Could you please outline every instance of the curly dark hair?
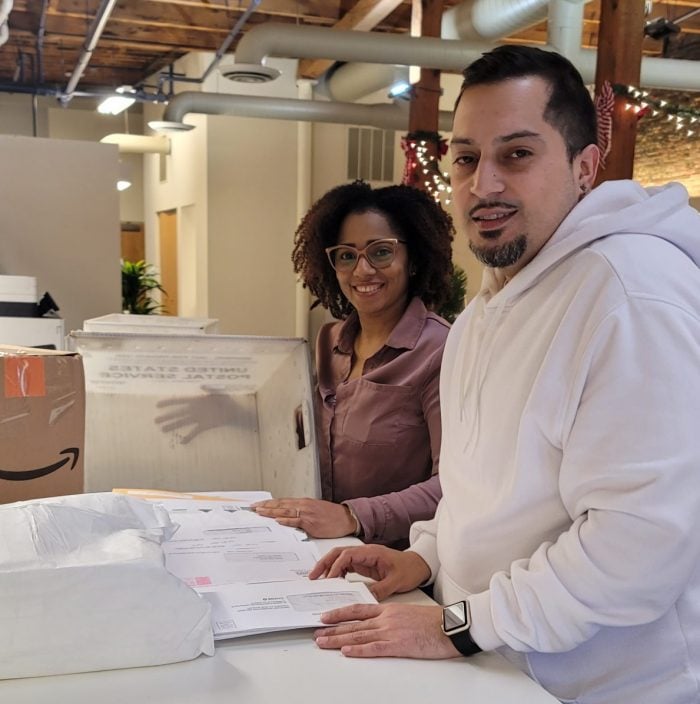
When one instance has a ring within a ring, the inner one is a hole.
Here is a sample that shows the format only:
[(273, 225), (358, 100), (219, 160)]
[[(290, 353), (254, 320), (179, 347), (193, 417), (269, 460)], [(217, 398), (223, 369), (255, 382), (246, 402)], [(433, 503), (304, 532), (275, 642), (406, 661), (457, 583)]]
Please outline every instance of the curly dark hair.
[(455, 232), (451, 217), (427, 193), (406, 185), (396, 185), (374, 189), (366, 182), (356, 181), (332, 189), (315, 202), (304, 217), (296, 231), (292, 259), (294, 268), (304, 285), (335, 318), (345, 319), (354, 309), (342, 292), (334, 270), (328, 260), (325, 249), (337, 243), (342, 225), (347, 216), (371, 211), (385, 216), (397, 237), (406, 241), (409, 261), (416, 273), (409, 280), (409, 299), (418, 295), (427, 307), (434, 309), (439, 307), (449, 294), (452, 270), (452, 242)]

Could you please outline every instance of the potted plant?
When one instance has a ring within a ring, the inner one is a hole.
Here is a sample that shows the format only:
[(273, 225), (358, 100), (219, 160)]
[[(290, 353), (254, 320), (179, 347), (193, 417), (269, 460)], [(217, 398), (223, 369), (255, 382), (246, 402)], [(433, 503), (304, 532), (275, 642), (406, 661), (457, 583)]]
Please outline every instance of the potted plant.
[(152, 292), (157, 291), (167, 295), (157, 278), (157, 273), (152, 265), (148, 264), (144, 261), (133, 262), (122, 260), (121, 270), (122, 288), (122, 307), (124, 313), (138, 314), (142, 315), (159, 314), (164, 310), (164, 306), (151, 296)]

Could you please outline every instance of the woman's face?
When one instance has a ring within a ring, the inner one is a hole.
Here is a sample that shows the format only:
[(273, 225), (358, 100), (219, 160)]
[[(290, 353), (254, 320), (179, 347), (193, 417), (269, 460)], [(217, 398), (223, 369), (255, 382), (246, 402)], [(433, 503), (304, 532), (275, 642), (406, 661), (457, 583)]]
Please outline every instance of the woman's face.
[[(398, 243), (395, 256), (390, 265), (384, 268), (375, 268), (365, 256), (360, 256), (354, 269), (347, 271), (336, 271), (337, 280), (343, 293), (356, 310), (361, 319), (371, 317), (396, 321), (403, 313), (407, 304), (409, 283), (409, 262), (406, 244)], [(375, 211), (352, 213), (344, 219), (336, 245), (350, 245), (361, 251), (373, 241), (387, 238), (402, 239), (399, 233), (394, 232), (385, 216)]]

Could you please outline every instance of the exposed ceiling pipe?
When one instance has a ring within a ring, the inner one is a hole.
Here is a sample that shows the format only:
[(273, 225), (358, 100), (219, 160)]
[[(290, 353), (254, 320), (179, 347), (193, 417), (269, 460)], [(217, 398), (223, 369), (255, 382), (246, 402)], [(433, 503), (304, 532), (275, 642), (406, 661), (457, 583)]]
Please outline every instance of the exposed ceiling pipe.
[(0, 46), (6, 43), (9, 37), (9, 31), (8, 18), (13, 6), (13, 0), (0, 0)]
[(36, 67), (38, 75), (38, 83), (43, 85), (44, 79), (44, 62), (43, 58), (44, 42), (46, 27), (46, 22), (49, 0), (43, 0), (39, 24), (37, 32), (36, 47), (36, 54), (37, 58)]
[(170, 93), (174, 93), (173, 84), (176, 82), (184, 82), (192, 84), (202, 84), (211, 73), (220, 63), (226, 52), (249, 18), (260, 4), (261, 0), (251, 0), (249, 6), (238, 19), (221, 45), (217, 50), (214, 57), (204, 72), (201, 77), (190, 77), (175, 75), (171, 65), (167, 73), (161, 73), (158, 78), (156, 93), (162, 95), (162, 87), (165, 82), (170, 82)]
[(204, 81), (218, 64), (245, 23), (261, 2), (261, 0), (251, 0), (250, 4), (234, 25), (222, 44), (217, 51), (214, 58), (204, 73), (201, 80)]
[[(271, 23), (251, 29), (240, 41), (235, 58), (245, 63), (247, 75), (256, 64), (265, 70), (261, 63), (268, 56), (295, 58), (329, 58), (341, 61), (359, 61), (384, 64), (413, 65), (451, 71), (461, 71), (469, 62), (470, 55), (491, 49), (493, 45), (479, 45), (469, 42), (431, 38), (418, 38), (399, 35), (333, 30), (323, 28), (281, 25)], [(641, 84), (649, 88), (700, 91), (700, 73), (698, 61), (649, 57), (642, 57)], [(583, 17), (583, 3), (566, 0), (551, 0), (550, 17), (568, 16), (567, 22), (578, 33), (562, 36), (559, 50), (567, 56), (581, 72), (586, 82), (593, 82), (597, 52), (593, 50), (585, 50), (579, 47)]]
[[(586, 83), (593, 83), (595, 79), (597, 52), (593, 50), (580, 48), (580, 39), (583, 22), (583, 6), (566, 0), (551, 0), (548, 24), (548, 40), (550, 45), (569, 59), (580, 71)], [(669, 89), (692, 92), (700, 91), (700, 61), (649, 57), (642, 56), (640, 86), (657, 89)]]
[[(464, 54), (461, 70), (487, 50), (493, 48), (497, 44), (485, 44), (485, 40), (497, 40), (521, 30), (544, 19), (547, 11), (548, 0), (468, 0), (444, 12), (442, 17), (441, 39), (470, 41), (471, 50)], [(354, 101), (391, 84), (391, 78), (381, 79), (388, 69), (377, 64), (346, 63), (326, 74), (321, 80), (321, 84), (327, 95), (337, 100)]]
[(65, 106), (73, 97), (75, 89), (87, 66), (109, 18), (117, 0), (103, 0), (100, 5), (92, 22), (89, 30), (76, 66), (63, 93), (60, 97), (61, 104)]
[[(150, 122), (149, 126), (160, 131), (175, 131), (192, 128), (183, 122), (184, 116), (189, 113), (215, 114), (299, 121), (321, 122), (370, 126), (383, 129), (406, 130), (408, 125), (408, 110), (407, 105), (385, 103), (381, 104), (362, 104), (223, 94), (188, 91), (176, 95), (170, 102), (161, 121)], [(443, 110), (439, 115), (439, 129), (446, 131), (451, 130), (452, 114)]]
[(546, 19), (549, 0), (468, 0), (444, 12), (441, 27), (441, 38), (446, 39), (473, 40), (477, 41), (501, 39)]
[(324, 95), (334, 100), (350, 102), (392, 85), (398, 81), (409, 81), (409, 67), (388, 64), (347, 63), (345, 64), (335, 64), (324, 73), (317, 89), (317, 93)]
[(480, 46), (472, 42), (448, 41), (431, 37), (414, 37), (403, 35), (343, 30), (330, 30), (325, 28), (268, 23), (253, 28), (241, 39), (236, 50), (236, 64), (227, 68), (226, 76), (231, 79), (251, 82), (253, 69), (260, 68), (259, 81), (271, 80), (263, 61), (269, 56), (292, 58), (330, 58), (339, 61), (410, 65), (459, 72), (469, 63), (467, 57), (492, 48), (491, 44)]

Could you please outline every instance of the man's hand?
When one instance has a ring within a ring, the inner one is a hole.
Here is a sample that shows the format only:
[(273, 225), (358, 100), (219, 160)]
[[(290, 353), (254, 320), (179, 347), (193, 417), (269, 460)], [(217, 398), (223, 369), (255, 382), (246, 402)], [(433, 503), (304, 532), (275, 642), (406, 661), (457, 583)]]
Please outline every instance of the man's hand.
[(427, 659), (442, 659), (460, 656), (450, 639), (441, 630), (442, 606), (422, 606), (407, 604), (390, 604), (378, 605), (356, 604), (324, 613), (321, 618), (324, 623), (334, 624), (349, 620), (353, 622), (316, 630), (314, 634), (318, 647), (325, 649), (340, 649), (342, 654), (349, 657), (401, 657)]
[(430, 576), (430, 569), (423, 559), (416, 553), (408, 551), (398, 551), (381, 545), (367, 545), (347, 548), (334, 548), (317, 563), (309, 574), (309, 579), (343, 577), (351, 571), (376, 580), (368, 587), (377, 600), (381, 601), (392, 594), (410, 591), (426, 581)]
[(302, 529), (310, 536), (316, 538), (328, 538), (341, 537), (353, 534), (356, 528), (355, 521), (348, 508), (344, 505), (316, 499), (305, 498), (297, 499), (286, 498), (262, 501), (251, 505), (259, 515), (275, 519), (279, 524)]

